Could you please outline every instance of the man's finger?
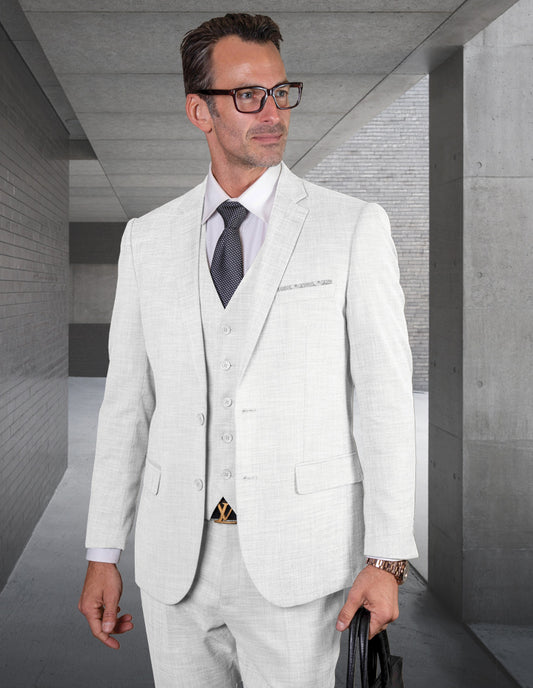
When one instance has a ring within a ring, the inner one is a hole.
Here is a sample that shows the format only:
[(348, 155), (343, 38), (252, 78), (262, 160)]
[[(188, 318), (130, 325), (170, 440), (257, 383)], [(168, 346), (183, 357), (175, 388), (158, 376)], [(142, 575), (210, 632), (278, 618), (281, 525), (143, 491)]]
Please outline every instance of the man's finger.
[(103, 643), (114, 649), (118, 649), (119, 645), (115, 639), (110, 637), (108, 633), (104, 632), (102, 629), (102, 624), (101, 619), (97, 617), (87, 616), (87, 620), (89, 624), (91, 631), (95, 638), (99, 640)]
[(379, 622), (375, 621), (372, 620), (373, 615), (371, 613), (371, 620), (369, 630), (369, 639), (373, 638), (376, 635), (387, 628), (388, 624), (387, 623), (383, 624)]
[(348, 627), (356, 612), (363, 603), (363, 599), (360, 595), (356, 595), (351, 592), (348, 595), (347, 599), (338, 616), (336, 627), (338, 631), (343, 631)]
[(106, 607), (102, 616), (102, 631), (105, 633), (113, 633), (117, 622), (117, 616), (116, 607)]
[(121, 634), (133, 629), (134, 625), (132, 622), (132, 615), (126, 614), (118, 618), (113, 633), (116, 634)]
[(111, 633), (114, 629), (117, 621), (118, 599), (119, 598), (112, 595), (107, 600), (104, 595), (104, 609), (102, 617), (102, 630), (106, 633)]

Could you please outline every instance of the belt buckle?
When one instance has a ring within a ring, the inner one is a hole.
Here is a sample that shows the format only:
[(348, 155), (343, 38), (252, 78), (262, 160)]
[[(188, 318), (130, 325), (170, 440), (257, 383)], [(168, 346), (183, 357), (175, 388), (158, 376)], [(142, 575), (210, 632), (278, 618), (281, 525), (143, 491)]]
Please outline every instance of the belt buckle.
[(232, 519), (230, 517), (233, 511), (231, 507), (228, 502), (221, 500), (217, 506), (219, 510), (219, 515), (217, 519), (213, 519), (215, 523), (226, 524), (236, 524), (237, 522), (236, 518)]

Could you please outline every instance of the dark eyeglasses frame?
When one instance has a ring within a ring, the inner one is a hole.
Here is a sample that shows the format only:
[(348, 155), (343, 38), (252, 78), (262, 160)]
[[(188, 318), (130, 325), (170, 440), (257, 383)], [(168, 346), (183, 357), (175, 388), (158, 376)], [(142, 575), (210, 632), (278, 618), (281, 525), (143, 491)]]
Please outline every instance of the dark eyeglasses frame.
[[(205, 89), (196, 91), (197, 94), (206, 96), (215, 95), (232, 95), (236, 110), (244, 114), (253, 114), (262, 111), (266, 103), (268, 96), (272, 96), (276, 107), (281, 110), (286, 110), (294, 108), (300, 103), (303, 86), (303, 82), (283, 82), (270, 88), (259, 86), (245, 86), (233, 89)], [(264, 92), (259, 108), (252, 110), (241, 111), (237, 105), (236, 92), (247, 89), (258, 89)], [(292, 86), (298, 87), (298, 101), (293, 105), (285, 107), (280, 107), (273, 92), (283, 86)]]

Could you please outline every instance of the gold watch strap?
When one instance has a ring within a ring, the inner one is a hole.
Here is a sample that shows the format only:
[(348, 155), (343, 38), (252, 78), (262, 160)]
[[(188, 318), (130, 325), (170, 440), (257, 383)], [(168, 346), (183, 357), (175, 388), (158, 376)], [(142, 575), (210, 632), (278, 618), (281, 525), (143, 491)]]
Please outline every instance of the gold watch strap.
[(401, 585), (407, 577), (408, 573), (408, 561), (406, 560), (394, 561), (379, 559), (368, 557), (366, 561), (367, 564), (391, 573), (395, 578), (398, 584)]

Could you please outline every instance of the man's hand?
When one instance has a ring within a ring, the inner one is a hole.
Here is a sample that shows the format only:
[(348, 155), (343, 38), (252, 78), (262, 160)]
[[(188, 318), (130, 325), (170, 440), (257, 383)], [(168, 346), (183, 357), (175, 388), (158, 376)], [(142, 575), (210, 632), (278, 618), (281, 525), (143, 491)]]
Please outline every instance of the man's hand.
[(83, 589), (78, 606), (79, 610), (87, 619), (93, 635), (110, 648), (118, 649), (121, 644), (114, 638), (110, 637), (110, 633), (117, 634), (127, 632), (133, 628), (131, 615), (126, 614), (116, 618), (120, 609), (118, 605), (122, 591), (122, 580), (119, 572), (115, 564), (96, 562), (89, 561), (87, 573)]
[(358, 575), (348, 595), (346, 602), (339, 614), (336, 628), (340, 631), (345, 630), (349, 625), (358, 608), (363, 606), (371, 612), (369, 639), (386, 628), (388, 623), (397, 619), (399, 614), (398, 599), (398, 584), (392, 574), (368, 564)]

